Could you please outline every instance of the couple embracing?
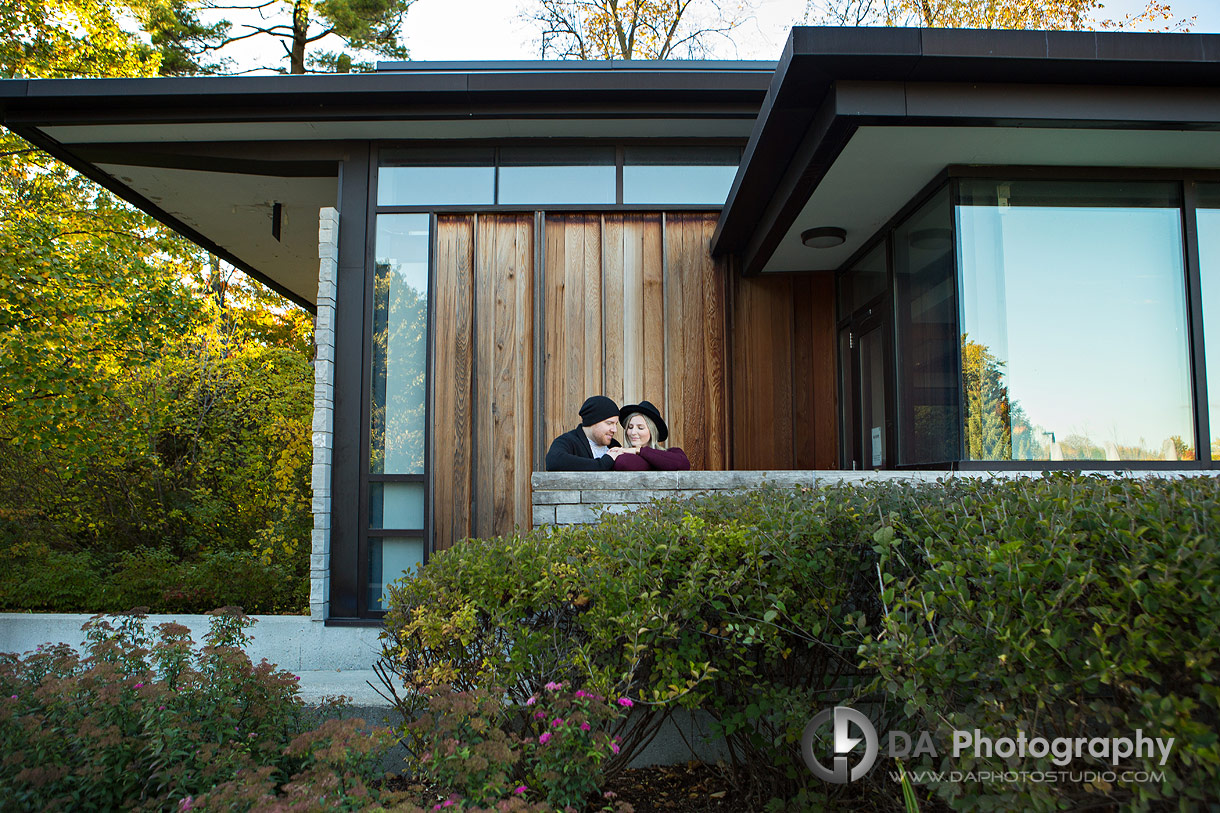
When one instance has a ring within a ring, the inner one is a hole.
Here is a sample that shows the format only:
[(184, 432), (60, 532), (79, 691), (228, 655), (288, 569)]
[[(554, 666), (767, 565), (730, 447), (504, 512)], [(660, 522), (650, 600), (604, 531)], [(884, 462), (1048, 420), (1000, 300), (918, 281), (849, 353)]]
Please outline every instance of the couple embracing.
[[(557, 437), (552, 443), (546, 457), (546, 471), (601, 471), (690, 470), (690, 463), (684, 452), (678, 447), (667, 449), (659, 445), (668, 438), (668, 428), (658, 410), (647, 400), (620, 408), (609, 397), (598, 395), (587, 398), (579, 411), (582, 425)], [(621, 426), (627, 445), (621, 445), (614, 437)]]

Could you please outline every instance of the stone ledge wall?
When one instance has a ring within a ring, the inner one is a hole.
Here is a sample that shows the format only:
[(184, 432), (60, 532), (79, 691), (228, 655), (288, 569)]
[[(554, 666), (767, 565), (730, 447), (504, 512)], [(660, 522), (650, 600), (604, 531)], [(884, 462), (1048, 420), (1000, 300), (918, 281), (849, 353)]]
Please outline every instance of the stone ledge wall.
[(338, 211), (331, 206), (319, 211), (319, 283), (317, 301), (315, 331), (316, 354), (314, 364), (315, 381), (312, 432), (313, 461), (312, 474), (312, 510), (314, 522), (311, 538), (310, 618), (321, 623), (328, 618), (330, 574), (331, 483), (332, 479), (334, 350), (335, 340), (334, 327), (338, 248)]
[[(777, 471), (610, 472), (534, 472), (531, 477), (533, 526), (582, 524), (596, 522), (602, 513), (620, 513), (631, 510), (646, 502), (665, 497), (687, 497), (707, 492), (734, 491), (758, 487), (765, 482), (784, 487), (844, 482), (861, 483), (893, 480), (934, 482), (938, 479), (952, 477), (1005, 477), (1040, 476), (1036, 471), (967, 472), (925, 471)], [(1080, 472), (1110, 476), (1220, 476), (1220, 471), (1139, 471), (1119, 472), (1111, 470)]]

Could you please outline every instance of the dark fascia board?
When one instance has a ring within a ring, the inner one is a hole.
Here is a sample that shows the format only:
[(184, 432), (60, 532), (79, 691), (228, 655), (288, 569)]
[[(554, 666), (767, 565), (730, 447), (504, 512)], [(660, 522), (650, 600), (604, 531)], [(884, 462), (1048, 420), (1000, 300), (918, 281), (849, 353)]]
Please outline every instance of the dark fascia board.
[(538, 60), (438, 61), (385, 61), (376, 63), (376, 72), (454, 72), (465, 73), (488, 72), (574, 72), (619, 71), (663, 72), (672, 71), (760, 71), (771, 74), (777, 65), (774, 61), (760, 60), (668, 60)]
[[(776, 208), (775, 196), (780, 189), (806, 196), (818, 167), (792, 164), (798, 151), (826, 159), (827, 149), (811, 150), (805, 142), (837, 80), (924, 82), (1159, 86), (1220, 86), (1220, 34), (1141, 34), (1104, 32), (875, 28), (796, 28), (792, 30), (712, 239), (715, 254), (738, 253), (771, 241), (756, 233), (763, 225), (762, 213)], [(820, 130), (841, 140), (844, 127), (823, 123)], [(791, 213), (797, 202), (791, 201), (780, 206)]]
[(572, 108), (614, 108), (617, 115), (630, 115), (632, 111), (657, 107), (746, 108), (756, 112), (773, 71), (762, 65), (748, 69), (588, 70), (505, 71), (384, 73), (330, 75), (121, 79), (0, 79), (0, 113), (5, 123), (39, 126), (75, 123), (119, 123), (384, 119), (405, 113), (439, 115), (562, 113)]

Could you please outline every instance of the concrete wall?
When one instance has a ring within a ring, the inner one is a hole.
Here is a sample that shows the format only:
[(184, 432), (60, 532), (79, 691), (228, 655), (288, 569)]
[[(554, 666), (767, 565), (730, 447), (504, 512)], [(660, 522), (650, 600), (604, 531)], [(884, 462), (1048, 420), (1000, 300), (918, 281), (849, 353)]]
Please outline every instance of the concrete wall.
[[(253, 639), (246, 650), (255, 664), (264, 659), (300, 677), (302, 697), (308, 701), (318, 700), (324, 695), (342, 694), (351, 697), (357, 705), (378, 706), (383, 704), (367, 682), (378, 683), (371, 669), (380, 655), (379, 627), (332, 627), (313, 623), (307, 616), (254, 616), (256, 623), (246, 631)], [(66, 643), (82, 652), (85, 638), (81, 628), (91, 616), (87, 614), (25, 613), (0, 613), (0, 652), (27, 653), (47, 643)], [(146, 629), (151, 634), (157, 625), (174, 621), (190, 628), (193, 641), (200, 646), (209, 625), (209, 615), (147, 615)]]

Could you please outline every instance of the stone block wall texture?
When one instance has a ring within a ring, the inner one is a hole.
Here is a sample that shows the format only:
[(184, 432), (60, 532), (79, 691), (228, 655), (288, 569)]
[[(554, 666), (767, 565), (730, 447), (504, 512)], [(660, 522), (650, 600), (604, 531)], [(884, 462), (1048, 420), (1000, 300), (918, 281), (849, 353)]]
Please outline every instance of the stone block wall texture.
[[(687, 497), (709, 492), (734, 491), (758, 487), (765, 482), (783, 487), (824, 485), (830, 483), (860, 483), (890, 480), (929, 481), (951, 477), (1006, 477), (1041, 476), (1039, 472), (1027, 471), (853, 471), (808, 470), (800, 471), (586, 472), (534, 472), (531, 479), (533, 526), (579, 524), (596, 522), (602, 514), (629, 511), (643, 503), (664, 497)], [(1161, 471), (1125, 472), (1109, 470), (1082, 473), (1134, 477), (1220, 475), (1220, 472), (1190, 471)]]
[(338, 237), (339, 213), (334, 207), (324, 207), (319, 211), (319, 279), (316, 314), (315, 337), (316, 352), (314, 365), (315, 379), (312, 437), (313, 458), (312, 475), (312, 510), (314, 521), (312, 535), (310, 607), (311, 621), (326, 621), (329, 603), (332, 458), (333, 440), (334, 327), (336, 287), (338, 264)]

